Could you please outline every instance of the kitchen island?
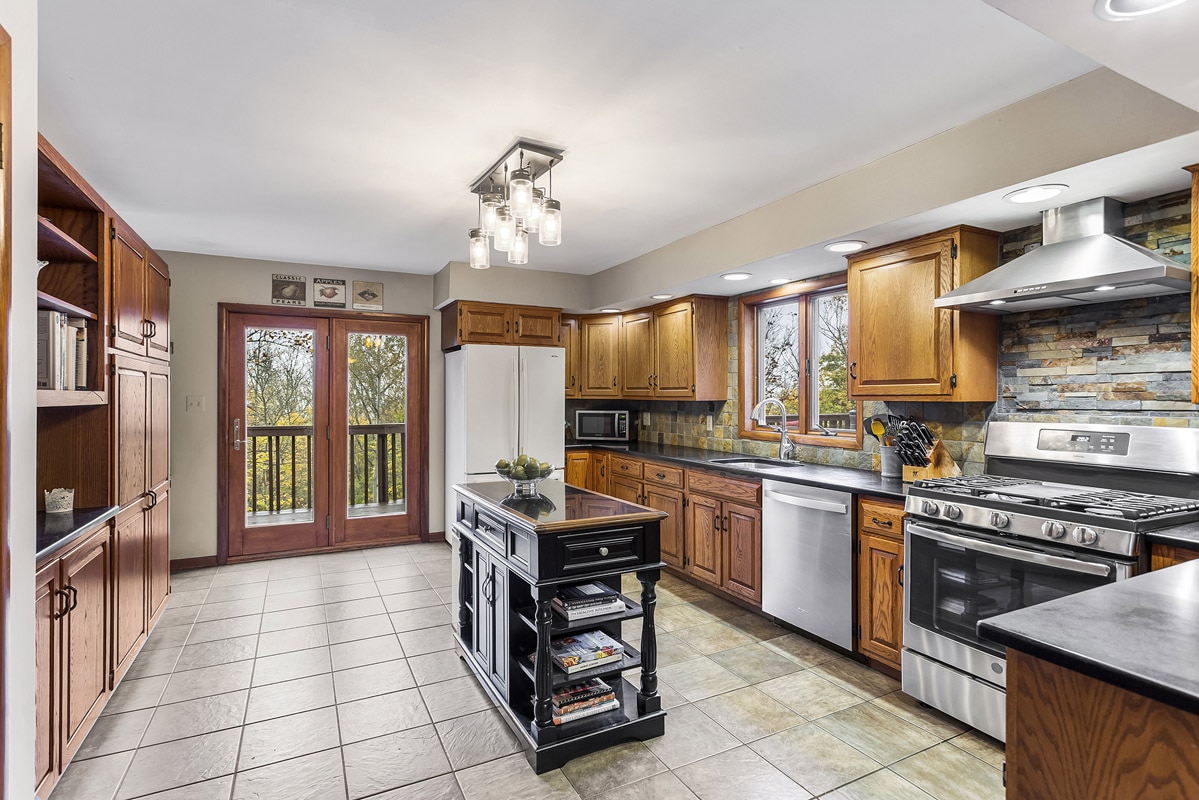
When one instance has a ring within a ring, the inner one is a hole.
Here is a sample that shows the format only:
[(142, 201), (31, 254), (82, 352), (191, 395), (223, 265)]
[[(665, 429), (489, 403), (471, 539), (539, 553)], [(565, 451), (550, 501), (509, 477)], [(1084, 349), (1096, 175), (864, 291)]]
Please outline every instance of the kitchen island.
[[(523, 746), (530, 765), (539, 773), (558, 768), (571, 759), (629, 739), (648, 739), (664, 734), (665, 716), (657, 689), (657, 650), (654, 615), (661, 562), (659, 525), (665, 513), (551, 480), (542, 482), (535, 497), (516, 497), (509, 483), (502, 481), (456, 485), (453, 531), (458, 541), (457, 639), (467, 663)], [(605, 584), (620, 593), (622, 575), (635, 572), (640, 585), (640, 603), (622, 597), (624, 611), (572, 622), (556, 613), (552, 603), (561, 588), (588, 583)], [(619, 660), (569, 675), (551, 659), (551, 641), (589, 631), (601, 631), (624, 645)], [(606, 681), (614, 690), (620, 708), (556, 725), (553, 716), (553, 695), (562, 688), (590, 679)], [(621, 640), (622, 623), (642, 619), (639, 647)], [(640, 668), (638, 687), (621, 674)]]

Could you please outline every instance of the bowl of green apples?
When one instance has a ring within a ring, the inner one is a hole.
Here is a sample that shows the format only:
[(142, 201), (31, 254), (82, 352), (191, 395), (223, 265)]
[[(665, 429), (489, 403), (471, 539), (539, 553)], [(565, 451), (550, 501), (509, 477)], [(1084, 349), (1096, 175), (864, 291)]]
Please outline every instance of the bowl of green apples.
[(501, 459), (495, 465), (496, 473), (514, 485), (514, 494), (519, 497), (530, 497), (537, 496), (537, 484), (552, 475), (554, 468), (549, 462), (544, 462), (525, 454), (521, 454), (513, 460)]

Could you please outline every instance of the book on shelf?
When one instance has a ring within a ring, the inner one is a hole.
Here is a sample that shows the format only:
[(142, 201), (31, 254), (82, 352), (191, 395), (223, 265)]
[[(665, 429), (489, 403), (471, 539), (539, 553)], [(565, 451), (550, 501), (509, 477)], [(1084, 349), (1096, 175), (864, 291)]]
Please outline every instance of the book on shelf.
[(620, 595), (618, 591), (602, 583), (587, 583), (560, 588), (552, 602), (556, 603), (565, 609), (575, 609), (607, 604), (619, 599)]
[(86, 320), (72, 317), (54, 310), (39, 310), (36, 333), (36, 354), (37, 388), (56, 390), (86, 390), (87, 374), (87, 339)]
[(619, 597), (615, 597), (611, 601), (598, 605), (592, 605), (579, 608), (565, 608), (555, 600), (551, 602), (552, 609), (560, 616), (571, 622), (623, 612), (627, 609), (624, 601)]
[(619, 709), (620, 705), (619, 701), (613, 696), (610, 700), (604, 703), (585, 708), (565, 714), (552, 714), (552, 720), (553, 724), (560, 725), (577, 720), (605, 713), (611, 711)]
[(596, 677), (582, 682), (564, 687), (555, 692), (551, 699), (555, 714), (566, 714), (603, 704), (615, 698), (615, 690), (606, 682)]
[(57, 344), (59, 325), (59, 312), (48, 310), (39, 310), (37, 318), (36, 347), (37, 389), (56, 389), (57, 385), (58, 366), (57, 362), (59, 350)]
[[(553, 660), (556, 666), (568, 675), (589, 670), (606, 665), (619, 665), (623, 658), (623, 651), (603, 654), (587, 660), (574, 661), (568, 666), (564, 665), (558, 657), (554, 655)], [(530, 653), (528, 657), (531, 664), (536, 665), (536, 653)]]
[(77, 390), (83, 391), (87, 389), (87, 373), (88, 363), (87, 340), (87, 320), (70, 316), (67, 323), (73, 333), (75, 350), (74, 365), (75, 378), (72, 387)]
[(550, 642), (551, 655), (555, 663), (569, 674), (574, 672), (592, 668), (611, 659), (619, 660), (623, 655), (623, 644), (602, 631), (594, 630), (566, 636)]
[(68, 390), (75, 390), (76, 368), (75, 358), (76, 352), (76, 345), (74, 331), (69, 325), (67, 316), (63, 313), (60, 317), (60, 327), (59, 338), (61, 373), (61, 384), (56, 388)]

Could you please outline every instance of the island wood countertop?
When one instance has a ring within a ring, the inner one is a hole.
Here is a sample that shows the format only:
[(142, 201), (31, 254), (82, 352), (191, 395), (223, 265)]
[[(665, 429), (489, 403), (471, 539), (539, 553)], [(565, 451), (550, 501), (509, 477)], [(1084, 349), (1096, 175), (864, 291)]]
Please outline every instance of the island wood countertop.
[(558, 533), (566, 531), (644, 523), (665, 519), (668, 515), (661, 511), (569, 485), (557, 480), (549, 479), (538, 484), (538, 495), (534, 497), (518, 497), (514, 495), (512, 484), (506, 481), (481, 482), (456, 485), (454, 489), (510, 521), (539, 534)]

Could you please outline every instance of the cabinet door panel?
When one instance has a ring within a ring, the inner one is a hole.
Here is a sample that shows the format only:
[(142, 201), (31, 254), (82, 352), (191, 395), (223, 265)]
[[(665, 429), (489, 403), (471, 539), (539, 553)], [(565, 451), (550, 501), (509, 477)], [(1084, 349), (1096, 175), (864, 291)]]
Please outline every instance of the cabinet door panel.
[(581, 397), (619, 397), (619, 338), (621, 318), (617, 316), (600, 317), (585, 317), (580, 319), (581, 364)]
[(608, 465), (609, 461), (607, 452), (599, 452), (597, 451), (592, 453), (592, 467), (591, 482), (588, 488), (592, 491), (607, 495), (609, 491), (609, 482)]
[[(655, 392), (656, 397), (673, 397), (686, 398), (695, 396), (696, 344), (694, 334), (694, 320), (693, 305), (688, 302), (671, 305), (655, 312), (654, 326), (655, 340), (654, 344), (656, 365)], [(725, 331), (708, 331), (705, 335), (720, 336), (727, 335)]]
[(169, 369), (156, 366), (148, 371), (148, 418), (145, 433), (146, 441), (148, 478), (145, 486), (159, 492), (164, 491), (170, 475), (170, 453), (169, 443), (170, 421), (170, 386)]
[(120, 225), (116, 225), (112, 246), (112, 322), (114, 329), (111, 344), (114, 348), (137, 354), (145, 354), (147, 332), (145, 308), (147, 266), (145, 248), (139, 243)]
[(508, 697), (507, 681), (508, 675), (508, 607), (506, 566), (497, 561), (492, 563), (493, 598), (491, 609), (492, 618), (491, 622), (492, 636), (490, 662), (490, 678), (504, 699)]
[(119, 680), (131, 662), (147, 632), (147, 570), (146, 513), (138, 506), (119, 516), (115, 529), (113, 553), (114, 598), (113, 660), (115, 680)]
[(673, 566), (681, 568), (683, 564), (685, 523), (683, 503), (683, 493), (679, 490), (660, 487), (647, 483), (644, 486), (645, 505), (663, 512), (669, 516), (660, 523), (660, 548), (662, 561)]
[(902, 643), (902, 589), (899, 583), (899, 570), (903, 563), (903, 544), (900, 540), (866, 534), (859, 534), (861, 549), (858, 568), (859, 602), (859, 624), (861, 628), (859, 651), (899, 668)]
[(73, 609), (60, 620), (62, 632), (62, 655), (61, 760), (65, 764), (78, 748), (93, 718), (97, 715), (109, 689), (109, 663), (106, 653), (106, 620), (108, 611), (106, 587), (109, 582), (109, 529), (105, 527), (89, 538), (87, 542), (62, 560), (62, 582), (73, 590)]
[(951, 394), (950, 377), (953, 371), (952, 311), (933, 307), (934, 299), (952, 287), (951, 237), (851, 263), (848, 281), (850, 304), (850, 361), (855, 363), (856, 380), (850, 376), (850, 392), (855, 397), (941, 395)]
[(490, 670), (491, 649), (490, 645), (491, 629), (491, 613), (489, 605), (491, 561), (485, 550), (476, 544), (473, 549), (474, 593), (474, 612), (472, 616), (472, 655), (479, 666), (485, 670)]
[(627, 397), (653, 397), (653, 374), (655, 370), (653, 330), (653, 315), (649, 312), (639, 312), (623, 315), (620, 335), (621, 395)]
[(590, 467), (590, 452), (566, 452), (565, 482), (570, 485), (586, 489), (588, 482), (588, 474)]
[(145, 494), (148, 487), (146, 440), (149, 387), (150, 378), (148, 370), (142, 363), (135, 360), (118, 357), (115, 361), (114, 393), (115, 407), (113, 416), (116, 436), (116, 496), (118, 505), (125, 507), (139, 501)]
[(461, 343), (485, 343), (505, 344), (513, 342), (511, 308), (507, 306), (487, 304), (460, 302), (458, 306), (459, 310), (459, 339)]
[(37, 573), (35, 584), (36, 644), (35, 724), (35, 786), (39, 797), (46, 798), (60, 770), (58, 755), (60, 659), (59, 624), (54, 615), (58, 609), (66, 606), (66, 600), (58, 594), (60, 562), (55, 561)]
[(637, 504), (641, 503), (644, 490), (643, 484), (639, 481), (619, 475), (612, 477), (609, 482), (609, 495), (624, 501)]
[(756, 604), (761, 603), (761, 509), (725, 502), (724, 507), (724, 540), (726, 544), (722, 585), (726, 590)]
[(579, 334), (577, 317), (562, 317), (560, 325), (560, 344), (565, 350), (565, 382), (564, 387), (566, 397), (571, 398), (578, 397), (580, 392), (579, 373)]
[(150, 324), (146, 344), (146, 352), (149, 356), (165, 360), (170, 359), (169, 298), (169, 279), (166, 265), (151, 253), (146, 272), (146, 318)]
[(148, 619), (152, 622), (163, 608), (168, 598), (170, 589), (170, 530), (169, 491), (160, 492), (156, 504), (147, 512), (148, 592)]
[(697, 579), (720, 585), (722, 572), (722, 556), (720, 522), (722, 510), (720, 501), (701, 495), (691, 494), (689, 498), (686, 537), (687, 572)]
[(518, 306), (512, 308), (513, 343), (523, 345), (560, 346), (560, 313), (557, 309)]

